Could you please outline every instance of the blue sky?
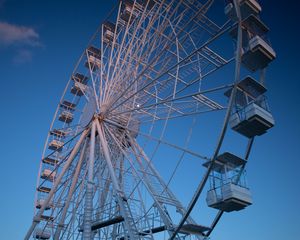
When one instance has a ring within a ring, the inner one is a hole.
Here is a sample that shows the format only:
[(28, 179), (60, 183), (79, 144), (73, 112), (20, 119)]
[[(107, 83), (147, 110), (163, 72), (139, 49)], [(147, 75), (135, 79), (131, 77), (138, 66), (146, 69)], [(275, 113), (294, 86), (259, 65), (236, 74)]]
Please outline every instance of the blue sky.
[[(15, 240), (22, 239), (32, 219), (34, 194), (39, 162), (44, 142), (57, 104), (69, 76), (77, 60), (92, 34), (116, 1), (105, 0), (101, 1), (77, 1), (0, 0), (0, 74), (1, 84), (0, 105), (2, 112), (0, 121), (1, 131), (0, 147), (1, 151), (1, 164), (0, 185), (1, 189), (0, 208), (0, 240)], [(263, 10), (262, 17), (271, 29), (270, 38), (278, 57), (270, 66), (267, 73), (267, 82), (269, 103), (276, 121), (276, 126), (266, 135), (256, 140), (248, 167), (248, 178), (254, 198), (254, 205), (242, 212), (225, 215), (213, 234), (211, 239), (226, 240), (270, 239), (275, 240), (283, 239), (296, 240), (300, 234), (300, 199), (299, 174), (300, 164), (298, 151), (300, 135), (300, 114), (299, 110), (300, 96), (300, 86), (298, 72), (298, 57), (299, 51), (297, 22), (300, 20), (297, 5), (275, 5), (274, 1), (268, 0), (262, 2)]]

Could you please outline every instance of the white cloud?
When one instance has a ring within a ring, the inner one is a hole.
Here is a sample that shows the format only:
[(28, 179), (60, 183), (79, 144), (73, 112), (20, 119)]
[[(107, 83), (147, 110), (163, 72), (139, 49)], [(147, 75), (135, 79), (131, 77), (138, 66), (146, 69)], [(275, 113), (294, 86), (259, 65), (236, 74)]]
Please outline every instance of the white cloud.
[[(32, 52), (34, 47), (40, 47), (42, 46), (39, 35), (33, 28), (29, 27), (16, 25), (5, 22), (0, 22), (0, 51), (5, 49), (9, 49), (9, 51), (13, 50), (13, 55), (12, 62), (15, 64), (21, 64), (29, 62), (32, 60)], [(0, 0), (0, 9), (1, 7), (1, 3), (3, 4), (5, 0)]]
[(4, 22), (0, 22), (0, 47), (1, 45), (5, 46), (18, 45), (32, 46), (32, 47), (41, 45), (39, 39), (39, 35), (33, 28), (22, 26), (15, 25)]

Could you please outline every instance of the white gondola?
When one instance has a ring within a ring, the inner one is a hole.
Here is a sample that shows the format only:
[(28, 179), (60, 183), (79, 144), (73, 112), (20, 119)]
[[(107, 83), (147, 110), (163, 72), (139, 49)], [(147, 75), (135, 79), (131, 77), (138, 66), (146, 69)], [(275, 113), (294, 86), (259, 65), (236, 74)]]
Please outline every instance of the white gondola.
[[(227, 171), (231, 171), (245, 164), (246, 161), (243, 159), (233, 154), (228, 152), (224, 152), (217, 157), (212, 167), (212, 170), (221, 174), (224, 174), (226, 170)], [(202, 165), (205, 167), (208, 168), (211, 162), (209, 161), (208, 161)], [(224, 167), (226, 164), (226, 168)]]
[(77, 96), (82, 96), (86, 90), (87, 87), (88, 86), (79, 82), (74, 82), (74, 84), (71, 89), (71, 93)]
[(252, 204), (252, 199), (251, 194), (248, 188), (243, 187), (233, 183), (228, 183), (224, 185), (219, 189), (211, 189), (207, 194), (206, 201), (208, 206), (213, 208), (227, 212), (238, 211), (243, 209)]
[[(247, 17), (252, 14), (257, 15), (262, 11), (260, 4), (255, 0), (239, 0), (241, 15), (242, 19), (248, 18)], [(233, 2), (234, 1), (228, 1), (228, 3), (226, 4), (224, 12), (230, 18), (234, 20), (237, 20), (237, 17)]]
[(49, 169), (44, 169), (41, 175), (42, 180), (43, 179), (46, 179), (50, 181), (54, 181), (54, 180), (56, 173)]
[(44, 158), (42, 160), (43, 163), (48, 164), (54, 166), (58, 164), (59, 162), (59, 160), (57, 159), (52, 158), (48, 157)]
[(70, 102), (66, 100), (64, 100), (60, 105), (61, 108), (64, 109), (71, 111), (74, 111), (76, 107), (76, 104)]
[(54, 217), (52, 216), (45, 215), (41, 215), (41, 220), (49, 222), (50, 220), (51, 222), (54, 221)]
[(60, 129), (52, 129), (54, 130), (50, 131), (50, 135), (51, 135), (57, 138), (65, 138), (66, 134), (67, 134), (64, 130)]
[(104, 23), (103, 24), (103, 41), (108, 44), (111, 44), (113, 42), (115, 35), (115, 24), (112, 23), (108, 21)]
[(101, 50), (93, 46), (91, 46), (87, 48), (87, 59), (88, 57), (86, 64), (85, 62), (85, 67), (89, 68), (93, 71), (100, 69), (101, 65)]
[(96, 57), (92, 55), (90, 55), (88, 56), (88, 60), (85, 64), (85, 65), (87, 68), (91, 68), (93, 70), (100, 69), (101, 65), (101, 59)]
[(66, 109), (64, 112), (63, 110), (59, 116), (59, 120), (66, 123), (71, 123), (73, 120), (73, 115), (70, 111), (66, 111)]
[(211, 229), (212, 228), (210, 228), (206, 226), (201, 225), (192, 223), (188, 223), (183, 225), (180, 231), (180, 233), (187, 234), (191, 234), (202, 235), (203, 237), (203, 234)]
[(33, 235), (34, 238), (37, 239), (50, 239), (51, 237), (51, 231), (44, 229), (36, 229)]
[(72, 75), (72, 80), (75, 81), (79, 82), (83, 84), (86, 84), (88, 80), (88, 77), (85, 76), (79, 73), (74, 73), (76, 74)]
[(259, 136), (267, 132), (267, 130), (268, 130), (274, 126), (275, 122), (273, 117), (271, 113), (265, 109), (254, 102), (248, 105), (244, 108), (233, 114), (230, 119), (230, 125), (232, 129), (245, 136), (249, 138), (256, 136)]
[(43, 186), (39, 186), (37, 189), (39, 192), (48, 193), (51, 191), (51, 188)]
[(56, 150), (61, 151), (63, 147), (64, 143), (64, 142), (54, 139), (49, 143), (48, 149), (49, 148), (51, 150)]
[[(36, 203), (36, 208), (39, 209), (44, 205), (45, 201), (45, 199), (38, 199)], [(45, 210), (48, 210), (52, 208), (53, 204), (52, 203), (48, 203), (48, 204), (45, 208)]]
[[(217, 157), (212, 167), (211, 166), (212, 172), (211, 178), (214, 183), (211, 188), (207, 193), (206, 201), (208, 206), (213, 208), (227, 212), (235, 211), (239, 211), (252, 204), (251, 194), (248, 188), (243, 184), (241, 180), (244, 176), (241, 167), (246, 164), (246, 160), (239, 157), (231, 153), (225, 152)], [(208, 168), (211, 164), (211, 161), (209, 161), (202, 165)]]
[(130, 0), (125, 0), (127, 1), (123, 1), (123, 3), (120, 17), (121, 17), (122, 20), (126, 22), (129, 22), (129, 20), (133, 20), (138, 16), (139, 12), (138, 10), (139, 4), (136, 3), (134, 6), (134, 2)]
[[(245, 136), (249, 138), (262, 135), (269, 129), (274, 126), (275, 122), (273, 117), (268, 108), (268, 105), (264, 94), (267, 90), (264, 86), (252, 78), (248, 76), (241, 81), (237, 85), (237, 90), (235, 98), (235, 109), (231, 115), (229, 123), (232, 129)], [(231, 94), (231, 89), (224, 93), (229, 98)]]
[(260, 36), (256, 35), (250, 39), (248, 45), (245, 49), (242, 58), (242, 63), (243, 63), (245, 67), (254, 72), (255, 71), (266, 68), (270, 62), (274, 60), (276, 58), (276, 54), (275, 52), (269, 44), (260, 37)]

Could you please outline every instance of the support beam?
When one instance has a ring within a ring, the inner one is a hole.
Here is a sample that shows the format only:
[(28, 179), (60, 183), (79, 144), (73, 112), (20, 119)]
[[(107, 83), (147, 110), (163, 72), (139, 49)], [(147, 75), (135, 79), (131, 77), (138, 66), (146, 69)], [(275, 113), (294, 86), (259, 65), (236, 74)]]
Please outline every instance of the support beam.
[(62, 214), (56, 231), (54, 236), (54, 240), (59, 240), (62, 228), (64, 227), (64, 224), (68, 208), (69, 208), (70, 202), (72, 198), (74, 192), (78, 179), (81, 169), (82, 164), (84, 159), (87, 142), (85, 140), (85, 143), (82, 149), (81, 148), (81, 153), (79, 159), (72, 182), (67, 198), (65, 206), (64, 206)]
[(37, 224), (41, 221), (41, 217), (46, 207), (49, 203), (57, 189), (64, 175), (70, 166), (74, 159), (83, 141), (87, 135), (90, 130), (91, 129), (85, 129), (80, 138), (73, 149), (62, 170), (60, 174), (56, 180), (51, 190), (48, 195), (48, 196), (42, 205), (41, 209), (40, 209), (36, 215), (33, 220), (33, 222), (26, 235), (24, 239), (25, 240), (29, 240), (29, 239)]
[[(121, 216), (117, 216), (114, 218), (103, 221), (94, 223), (93, 224), (91, 228), (92, 232), (93, 231), (109, 226), (119, 223), (124, 221), (124, 218)], [(81, 232), (84, 230), (81, 228), (80, 227), (79, 232)]]
[(103, 151), (107, 165), (109, 171), (113, 186), (114, 190), (114, 194), (116, 195), (116, 199), (119, 205), (121, 213), (124, 218), (127, 231), (128, 231), (129, 239), (135, 240), (136, 239), (140, 239), (140, 237), (138, 236), (136, 227), (134, 221), (130, 215), (131, 215), (129, 206), (123, 192), (120, 187), (112, 164), (111, 158), (108, 147), (108, 144), (104, 134), (103, 126), (101, 125), (100, 124), (98, 120), (96, 120), (96, 125), (102, 148), (101, 150)]
[(85, 197), (84, 215), (83, 224), (83, 230), (84, 228), (83, 236), (83, 240), (91, 240), (92, 234), (91, 228), (92, 226), (92, 222), (93, 202), (93, 187), (94, 183), (93, 181), (94, 171), (95, 151), (95, 134), (96, 130), (95, 121), (91, 123), (93, 124), (92, 125), (90, 137), (89, 153), (88, 172), (88, 176), (87, 187)]

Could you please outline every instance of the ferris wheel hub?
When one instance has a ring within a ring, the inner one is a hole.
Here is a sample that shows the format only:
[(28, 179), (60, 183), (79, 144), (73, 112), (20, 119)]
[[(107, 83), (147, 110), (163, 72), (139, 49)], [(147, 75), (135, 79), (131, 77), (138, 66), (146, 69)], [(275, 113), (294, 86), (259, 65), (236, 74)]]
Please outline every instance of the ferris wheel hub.
[(103, 121), (106, 117), (108, 113), (108, 110), (110, 106), (109, 107), (109, 103), (103, 103), (100, 107), (100, 113), (98, 115), (99, 120), (102, 120)]

